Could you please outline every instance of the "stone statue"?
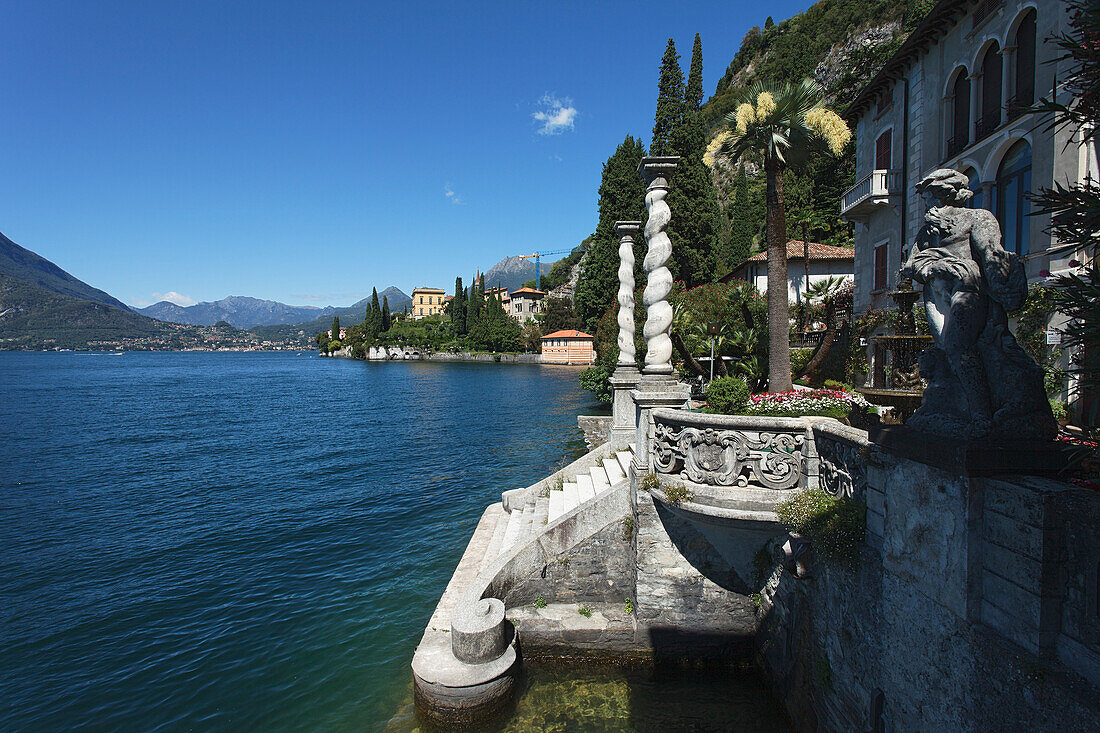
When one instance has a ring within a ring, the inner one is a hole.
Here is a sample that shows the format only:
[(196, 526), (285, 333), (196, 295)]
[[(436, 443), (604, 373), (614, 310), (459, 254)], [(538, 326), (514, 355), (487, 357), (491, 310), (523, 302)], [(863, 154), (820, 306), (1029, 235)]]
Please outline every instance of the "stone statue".
[(1008, 327), (1006, 312), (1019, 308), (1027, 296), (1027, 284), (1021, 259), (1002, 248), (1000, 226), (991, 211), (965, 208), (965, 202), (972, 196), (966, 175), (951, 169), (938, 169), (918, 183), (916, 190), (932, 199), (909, 256), (898, 274), (923, 285), (923, 298), (935, 345), (920, 356), (920, 373), (928, 382), (920, 407), (906, 424), (929, 433), (960, 439), (985, 438), (999, 442), (1049, 441), (1058, 430), (1043, 386), (1043, 374), (1036, 362), (1021, 349)]

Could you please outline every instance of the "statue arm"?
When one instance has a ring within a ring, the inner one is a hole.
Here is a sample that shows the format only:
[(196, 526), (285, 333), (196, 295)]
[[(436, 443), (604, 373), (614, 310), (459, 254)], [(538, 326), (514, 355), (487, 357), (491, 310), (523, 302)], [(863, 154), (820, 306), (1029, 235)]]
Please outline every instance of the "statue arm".
[(972, 255), (980, 270), (987, 287), (989, 296), (1004, 307), (1006, 311), (1013, 311), (1021, 307), (1027, 295), (1027, 283), (1022, 262), (1019, 257), (1004, 250), (1001, 244), (1001, 234), (999, 225), (992, 213), (984, 210), (975, 210), (977, 217), (972, 226), (970, 240)]

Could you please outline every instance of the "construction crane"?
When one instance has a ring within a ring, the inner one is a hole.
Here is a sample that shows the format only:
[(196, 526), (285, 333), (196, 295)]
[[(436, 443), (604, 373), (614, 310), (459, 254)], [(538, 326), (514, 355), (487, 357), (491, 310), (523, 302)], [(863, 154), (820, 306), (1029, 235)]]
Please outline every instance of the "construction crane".
[(576, 248), (560, 250), (536, 252), (528, 255), (519, 256), (520, 259), (524, 259), (535, 258), (535, 263), (536, 285), (535, 289), (539, 290), (541, 277), (540, 266), (540, 260), (541, 256), (546, 256), (562, 254), (570, 254), (574, 252)]

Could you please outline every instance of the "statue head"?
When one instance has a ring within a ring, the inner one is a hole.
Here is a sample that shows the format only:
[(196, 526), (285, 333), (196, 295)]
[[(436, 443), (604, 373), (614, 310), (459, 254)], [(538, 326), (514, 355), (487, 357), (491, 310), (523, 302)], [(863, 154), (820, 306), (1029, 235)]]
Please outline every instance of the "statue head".
[(927, 194), (933, 197), (942, 205), (950, 205), (963, 206), (973, 196), (973, 192), (968, 189), (969, 181), (966, 175), (956, 170), (944, 168), (935, 170), (919, 182), (916, 186), (916, 191), (920, 194)]

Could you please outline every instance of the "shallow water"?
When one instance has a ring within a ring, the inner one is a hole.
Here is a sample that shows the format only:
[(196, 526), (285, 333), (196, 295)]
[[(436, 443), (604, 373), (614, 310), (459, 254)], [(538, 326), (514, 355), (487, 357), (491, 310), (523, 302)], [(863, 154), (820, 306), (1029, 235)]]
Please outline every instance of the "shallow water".
[[(575, 417), (593, 407), (571, 368), (489, 364), (367, 363), (278, 353), (0, 353), (0, 729), (277, 729), (378, 730), (393, 725), (416, 726), (408, 715), (412, 651), (484, 508), (507, 489), (530, 485), (584, 450)], [(665, 706), (706, 687), (705, 679), (683, 684), (681, 695), (657, 696), (678, 687), (611, 675), (535, 671), (504, 730), (659, 730)], [(760, 688), (717, 681), (724, 701), (756, 696)]]

